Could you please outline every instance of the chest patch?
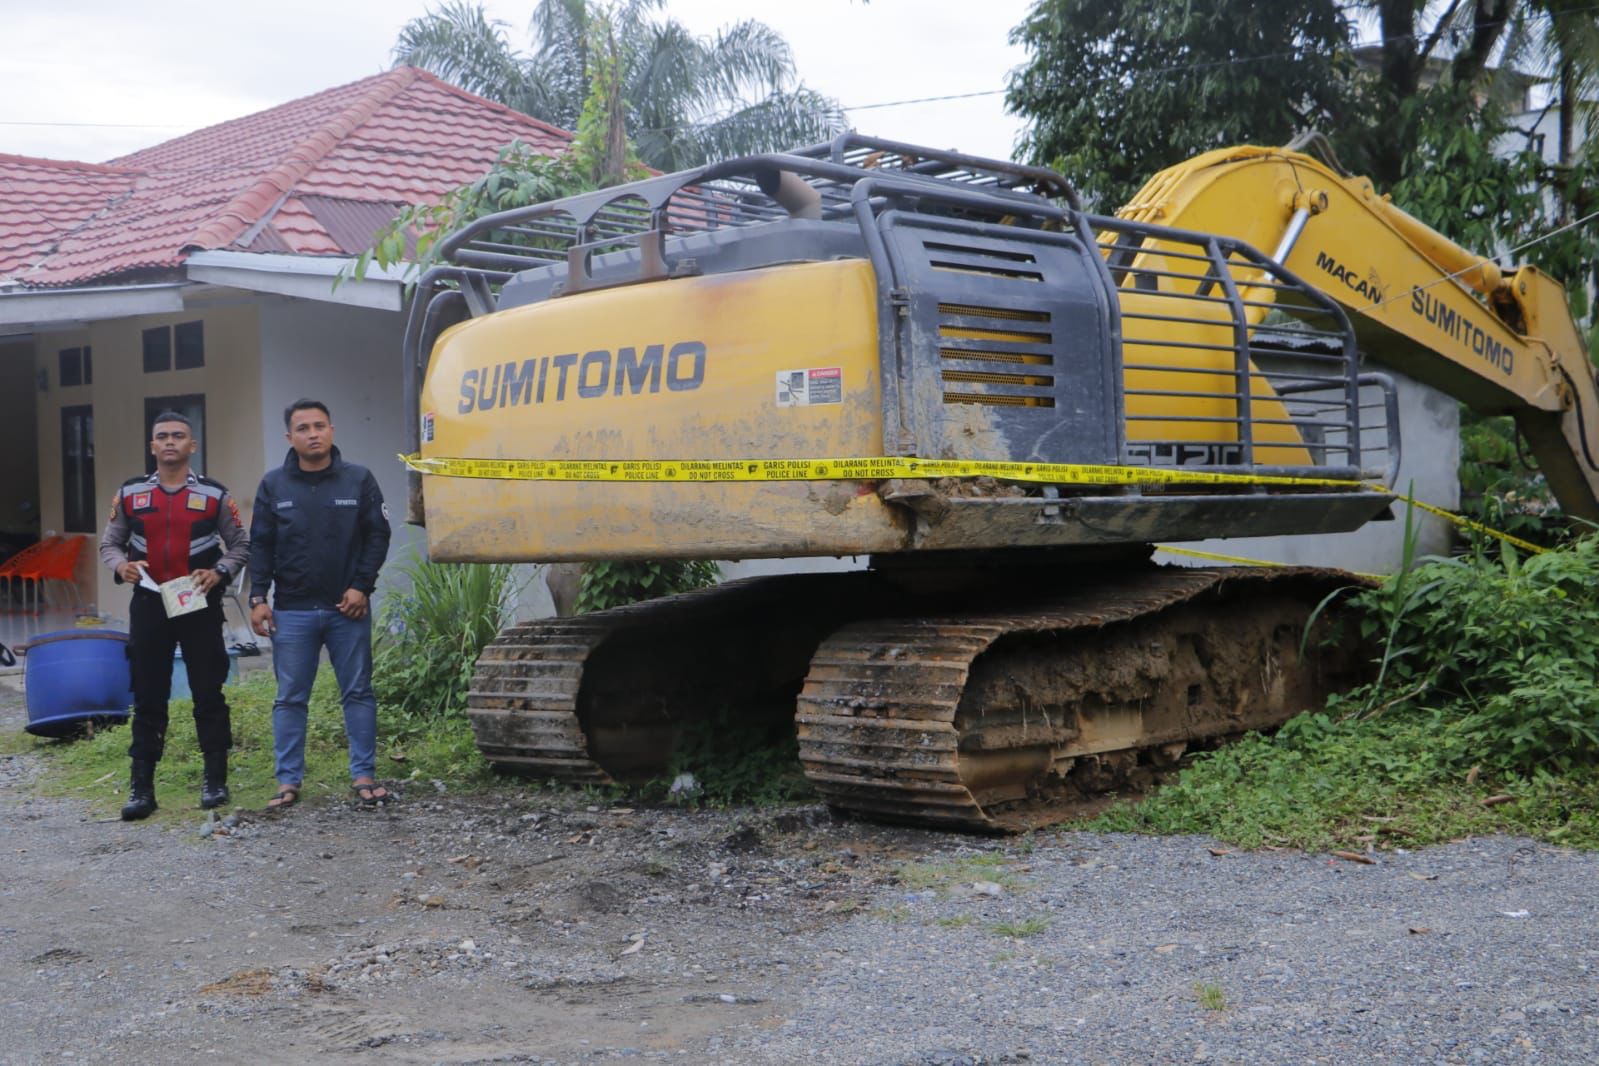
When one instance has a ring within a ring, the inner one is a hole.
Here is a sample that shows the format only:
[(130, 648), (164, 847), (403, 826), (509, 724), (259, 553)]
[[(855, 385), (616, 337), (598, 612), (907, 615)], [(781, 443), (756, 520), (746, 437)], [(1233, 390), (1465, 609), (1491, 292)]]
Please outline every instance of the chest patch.
[(275, 509), (280, 510), (285, 510), (292, 509), (294, 505), (293, 500), (283, 500), (275, 502)]
[(333, 504), (339, 507), (355, 507), (359, 505), (359, 499), (335, 498)]
[(131, 508), (136, 511), (149, 509), (152, 505), (152, 494), (148, 492), (142, 492), (134, 495), (132, 499)]
[(207, 505), (207, 501), (206, 497), (191, 493), (187, 497), (186, 505), (187, 509), (193, 511), (204, 511)]

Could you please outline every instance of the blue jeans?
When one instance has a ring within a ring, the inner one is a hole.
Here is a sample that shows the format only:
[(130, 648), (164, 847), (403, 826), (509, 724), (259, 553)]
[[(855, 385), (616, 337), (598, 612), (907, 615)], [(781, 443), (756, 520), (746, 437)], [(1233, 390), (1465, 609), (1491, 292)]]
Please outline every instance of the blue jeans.
[(340, 690), (349, 750), (349, 766), (352, 779), (373, 778), (375, 769), (376, 727), (376, 702), (371, 682), (372, 672), (371, 614), (350, 620), (331, 607), (311, 610), (275, 610), (273, 617), (276, 629), (271, 642), (278, 690), (273, 712), (276, 779), (281, 783), (299, 786), (303, 781), (308, 705), (322, 647), (326, 647)]

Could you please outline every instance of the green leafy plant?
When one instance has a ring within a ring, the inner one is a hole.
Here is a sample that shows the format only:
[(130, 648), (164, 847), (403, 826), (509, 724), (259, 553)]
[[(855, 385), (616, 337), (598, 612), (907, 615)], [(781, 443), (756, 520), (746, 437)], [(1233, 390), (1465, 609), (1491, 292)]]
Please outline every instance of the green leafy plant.
[[(1507, 416), (1483, 416), (1461, 407), (1461, 513), (1489, 527), (1549, 548), (1570, 541), (1574, 527), (1555, 501), (1545, 478), (1524, 456), (1513, 420)], [(1467, 544), (1477, 547), (1488, 547), (1488, 540), (1481, 534), (1468, 530), (1461, 533)]]
[(1383, 672), (1376, 682), (1344, 698), (1362, 714), (1390, 712), (1437, 713), (1443, 717), (1442, 745), (1455, 748), (1460, 759), (1512, 773), (1565, 769), (1599, 759), (1599, 687), (1593, 683), (1599, 666), (1599, 539), (1587, 537), (1566, 548), (1523, 559), (1507, 544), (1495, 555), (1485, 552), (1468, 559), (1435, 560), (1356, 598), (1355, 604), (1388, 633)]
[(401, 569), (410, 582), (409, 590), (391, 592), (383, 606), (374, 655), (374, 687), (382, 704), (414, 719), (425, 720), (461, 714), (478, 655), (506, 623), (513, 575), (511, 564), (465, 564), (429, 562), (414, 555)]
[[(745, 803), (764, 805), (798, 801), (811, 795), (811, 788), (800, 767), (797, 738), (792, 722), (772, 722), (764, 729), (724, 708), (685, 729), (673, 753), (665, 777), (648, 783), (642, 790), (647, 797), (677, 798), (717, 806)], [(672, 797), (668, 791), (671, 783), (686, 774), (691, 776), (696, 785), (688, 796)]]
[(575, 610), (584, 613), (675, 594), (715, 584), (720, 575), (715, 562), (703, 560), (671, 561), (599, 561), (586, 564), (580, 580)]

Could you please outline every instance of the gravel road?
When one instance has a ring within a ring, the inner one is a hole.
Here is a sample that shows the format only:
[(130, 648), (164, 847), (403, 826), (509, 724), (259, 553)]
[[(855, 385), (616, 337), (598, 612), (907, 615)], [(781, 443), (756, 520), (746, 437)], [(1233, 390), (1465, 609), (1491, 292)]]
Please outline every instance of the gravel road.
[[(1000, 842), (861, 824), (814, 807), (706, 812), (597, 806), (575, 792), (531, 790), (454, 798), (414, 784), (400, 805), (378, 813), (307, 804), (277, 819), (248, 812), (210, 836), (198, 809), (170, 823), (122, 825), (76, 801), (33, 796), (36, 756), (0, 758), (0, 946), (1, 1062), (187, 1063), (216, 1058), (261, 1062), (574, 1063), (627, 1060), (754, 1064), (1211, 1063), (1592, 1063), (1599, 1060), (1599, 856), (1501, 837), (1378, 856), (1370, 865), (1299, 852), (1238, 853), (1201, 838), (1148, 838), (1060, 832)], [(21, 727), (21, 696), (0, 686), (0, 730)]]

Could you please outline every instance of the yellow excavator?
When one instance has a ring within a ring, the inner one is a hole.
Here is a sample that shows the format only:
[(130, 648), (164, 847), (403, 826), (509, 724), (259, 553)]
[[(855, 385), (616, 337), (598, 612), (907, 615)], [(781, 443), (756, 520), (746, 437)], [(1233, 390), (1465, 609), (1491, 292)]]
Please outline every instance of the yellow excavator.
[(1529, 265), (1507, 272), (1445, 240), (1315, 151), (1242, 147), (1210, 152), (1159, 174), (1115, 217), (1086, 214), (1068, 182), (1051, 171), (849, 134), (812, 149), (742, 158), (485, 217), (443, 241), (444, 262), (421, 278), (404, 342), (413, 450), (409, 520), (425, 525), (435, 561), (560, 561), (870, 556), (868, 570), (761, 577), (607, 611), (512, 625), (480, 656), (468, 705), (479, 745), (490, 762), (568, 781), (601, 782), (661, 774), (688, 728), (796, 729), (803, 770), (828, 804), (872, 817), (980, 831), (1044, 821), (1058, 797), (1152, 781), (1191, 747), (1279, 723), (1360, 676), (1365, 657), (1351, 639), (1304, 639), (1319, 604), (1350, 575), (1312, 568), (1178, 568), (1152, 564), (1152, 544), (1219, 537), (1327, 534), (1389, 516), (1401, 440), (1393, 382), (1366, 355), (1488, 412), (1513, 414), (1565, 510), (1599, 520), (1599, 392), (1561, 287)]

